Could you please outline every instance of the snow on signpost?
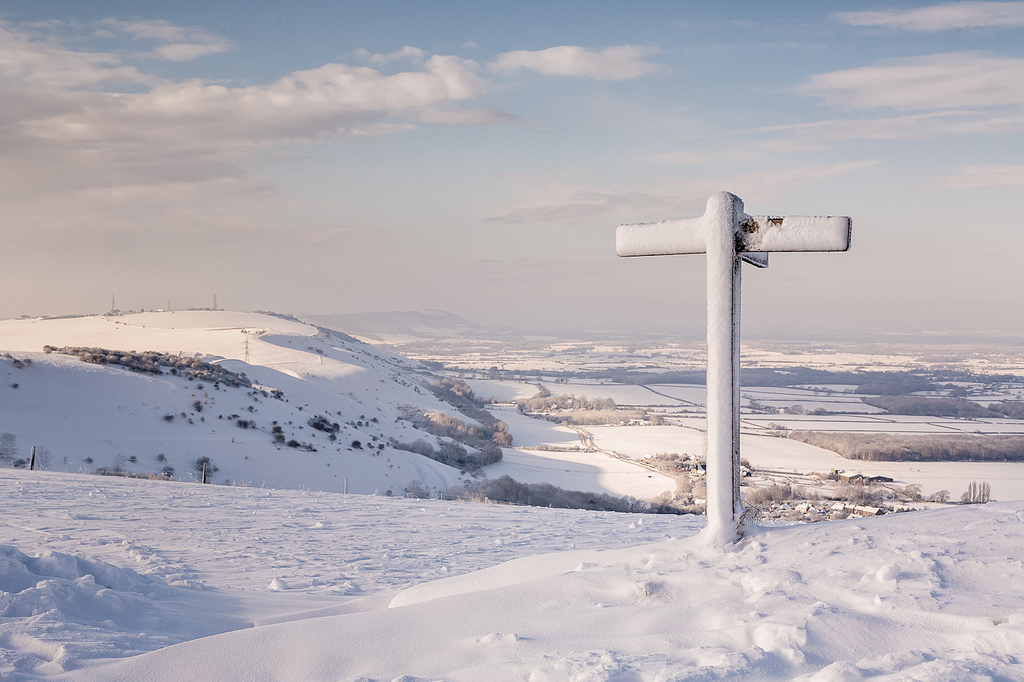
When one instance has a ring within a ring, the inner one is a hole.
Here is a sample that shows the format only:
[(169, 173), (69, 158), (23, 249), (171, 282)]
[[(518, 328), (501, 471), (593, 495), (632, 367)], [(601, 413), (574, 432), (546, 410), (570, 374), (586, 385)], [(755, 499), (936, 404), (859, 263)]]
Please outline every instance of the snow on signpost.
[(706, 459), (707, 481), (707, 533), (724, 542), (734, 541), (741, 532), (739, 425), (740, 309), (740, 265), (743, 260), (759, 267), (768, 267), (768, 252), (812, 252), (845, 251), (850, 247), (851, 218), (838, 216), (752, 216), (745, 214), (742, 199), (728, 192), (720, 192), (709, 199), (703, 216), (650, 223), (622, 225), (617, 228), (617, 254), (622, 257), (705, 253), (707, 257), (707, 446)]

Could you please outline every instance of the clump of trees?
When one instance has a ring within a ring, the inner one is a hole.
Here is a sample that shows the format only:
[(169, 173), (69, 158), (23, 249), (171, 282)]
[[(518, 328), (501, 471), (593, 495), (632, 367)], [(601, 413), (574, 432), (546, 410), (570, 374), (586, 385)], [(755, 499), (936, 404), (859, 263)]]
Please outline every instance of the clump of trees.
[(205, 362), (197, 358), (150, 351), (143, 352), (112, 350), (95, 347), (58, 347), (46, 345), (43, 350), (47, 353), (56, 353), (73, 356), (85, 362), (95, 364), (120, 366), (130, 370), (151, 375), (162, 375), (166, 367), (170, 374), (183, 376), (189, 380), (208, 381), (235, 387), (251, 387), (251, 382), (244, 373), (236, 373), (216, 364)]
[(789, 434), (790, 438), (832, 451), (846, 458), (875, 461), (1024, 461), (1024, 436), (1016, 435), (948, 434), (923, 435), (913, 434), (881, 434), (842, 432), (794, 431)]
[(1016, 419), (1024, 419), (1024, 401), (1005, 401), (1003, 402), (990, 404), (988, 407), (989, 410), (1001, 414), (1006, 417)]
[[(505, 423), (492, 418), (489, 424), (468, 424), (453, 416), (440, 411), (424, 412), (409, 409), (404, 412), (403, 418), (411, 422), (416, 428), (449, 441), (443, 441), (437, 449), (425, 440), (419, 439), (410, 444), (393, 441), (392, 445), (396, 448), (414, 452), (465, 471), (478, 471), (481, 467), (501, 461), (503, 456), (501, 448), (511, 446), (512, 438)], [(472, 447), (473, 453), (464, 446)]]
[(564, 489), (547, 483), (531, 484), (519, 482), (506, 475), (492, 480), (477, 481), (463, 487), (453, 487), (444, 493), (445, 499), (457, 499), (473, 501), (483, 501), (488, 500), (520, 505), (604, 511), (651, 513), (665, 513), (664, 508), (656, 508), (647, 502), (630, 497), (619, 497), (603, 493), (594, 493)]
[(991, 485), (987, 482), (978, 483), (973, 480), (969, 485), (967, 490), (961, 497), (960, 503), (964, 504), (983, 504), (991, 501)]
[(542, 415), (551, 420), (570, 424), (583, 425), (617, 424), (636, 419), (657, 423), (660, 419), (657, 415), (649, 417), (647, 412), (641, 409), (625, 410), (619, 409), (613, 399), (605, 398), (589, 399), (585, 396), (578, 396), (566, 394), (552, 395), (544, 389), (533, 397), (519, 400), (517, 406), (518, 411), (525, 414)]
[(517, 407), (520, 412), (529, 412), (533, 413), (544, 412), (578, 410), (603, 411), (614, 411), (617, 407), (613, 399), (589, 399), (585, 396), (578, 396), (565, 394), (557, 395), (546, 395), (538, 394), (531, 398), (518, 400)]
[(443, 440), (436, 448), (424, 439), (417, 439), (409, 444), (392, 441), (391, 445), (397, 449), (401, 449), (419, 454), (462, 471), (475, 472), (485, 466), (499, 462), (502, 458), (501, 449), (494, 446), (471, 453), (466, 447), (453, 440)]
[(794, 491), (794, 487), (788, 484), (776, 484), (766, 487), (755, 489), (745, 495), (744, 502), (749, 506), (765, 506), (776, 503), (793, 500), (795, 498), (803, 497), (804, 493), (798, 487)]

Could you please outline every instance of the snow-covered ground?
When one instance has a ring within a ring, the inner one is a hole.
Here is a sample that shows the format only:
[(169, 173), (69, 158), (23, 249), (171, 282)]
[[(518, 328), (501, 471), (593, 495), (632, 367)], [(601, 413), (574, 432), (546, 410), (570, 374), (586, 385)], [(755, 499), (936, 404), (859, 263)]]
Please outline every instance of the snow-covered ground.
[(845, 680), (1016, 680), (1024, 677), (1024, 503), (1000, 503), (837, 522), (752, 530), (740, 544), (712, 547), (697, 532), (701, 518), (615, 514), (107, 478), (59, 473), (0, 470), (0, 675), (12, 680), (179, 680), (574, 681), (761, 679)]

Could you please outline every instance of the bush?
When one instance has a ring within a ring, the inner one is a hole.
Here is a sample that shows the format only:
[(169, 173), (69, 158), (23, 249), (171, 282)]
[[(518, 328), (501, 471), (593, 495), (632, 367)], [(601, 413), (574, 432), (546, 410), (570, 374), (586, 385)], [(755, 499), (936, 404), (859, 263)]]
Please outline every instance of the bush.
[(330, 434), (336, 434), (340, 429), (339, 423), (330, 421), (326, 416), (314, 416), (309, 419), (307, 423), (309, 426), (317, 430)]
[(794, 489), (789, 484), (779, 485), (774, 483), (771, 487), (758, 488), (749, 493), (745, 496), (744, 501), (748, 506), (764, 506), (780, 502), (792, 500), (794, 497)]
[(414, 480), (404, 489), (405, 497), (417, 499), (426, 499), (431, 496), (429, 490), (426, 489), (419, 480)]
[(219, 467), (212, 463), (211, 458), (207, 456), (203, 456), (194, 461), (193, 468), (196, 473), (202, 476), (205, 469), (206, 476), (210, 476), (219, 470)]

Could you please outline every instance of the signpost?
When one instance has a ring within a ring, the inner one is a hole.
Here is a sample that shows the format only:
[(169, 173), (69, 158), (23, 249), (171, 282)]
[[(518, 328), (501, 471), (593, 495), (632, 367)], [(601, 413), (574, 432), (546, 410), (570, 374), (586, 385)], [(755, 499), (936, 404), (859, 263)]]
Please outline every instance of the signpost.
[(707, 533), (724, 542), (736, 540), (741, 532), (739, 425), (740, 311), (740, 264), (745, 261), (762, 268), (768, 267), (768, 252), (812, 252), (845, 251), (850, 247), (851, 218), (836, 216), (751, 216), (744, 213), (742, 199), (728, 192), (721, 192), (708, 199), (704, 216), (641, 224), (620, 225), (617, 229), (617, 254), (624, 257), (705, 253), (707, 257), (707, 443), (706, 460), (707, 482)]

